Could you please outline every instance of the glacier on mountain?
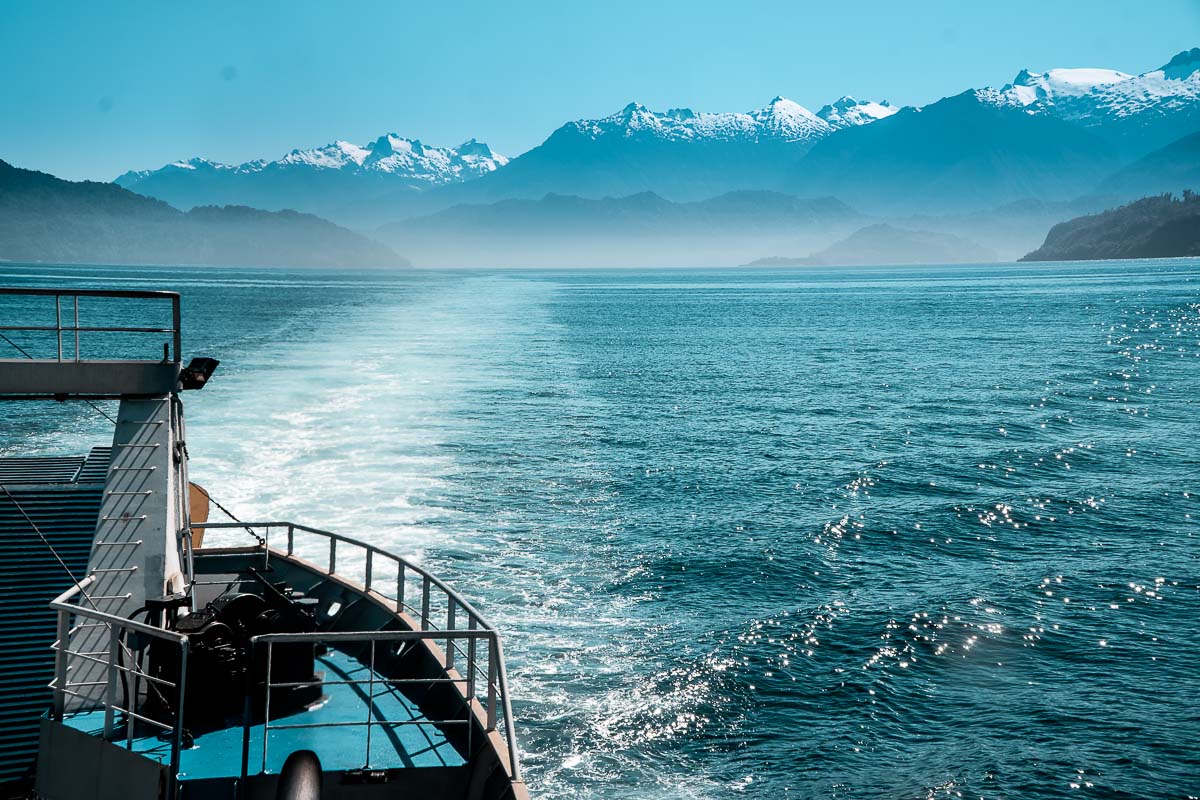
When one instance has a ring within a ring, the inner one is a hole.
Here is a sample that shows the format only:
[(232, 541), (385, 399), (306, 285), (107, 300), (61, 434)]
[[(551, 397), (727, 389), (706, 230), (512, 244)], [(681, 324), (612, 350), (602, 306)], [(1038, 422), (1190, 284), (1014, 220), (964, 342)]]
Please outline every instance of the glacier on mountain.
[(1053, 69), (1039, 74), (1023, 69), (1011, 83), (1002, 87), (976, 90), (975, 94), (984, 102), (999, 106), (1021, 108), (1028, 113), (1052, 116), (1090, 128), (1105, 129), (1111, 137), (1136, 141), (1135, 150), (1145, 151), (1183, 135), (1200, 115), (1200, 47), (1179, 53), (1163, 67), (1136, 75), (1105, 69)]
[(116, 183), (128, 187), (153, 176), (179, 171), (216, 172), (244, 175), (273, 170), (296, 170), (337, 171), (350, 174), (375, 173), (397, 177), (419, 184), (435, 186), (458, 182), (481, 176), (508, 163), (508, 158), (491, 150), (489, 146), (474, 139), (452, 148), (433, 147), (422, 144), (419, 140), (401, 137), (394, 133), (389, 133), (364, 146), (341, 140), (313, 149), (295, 149), (275, 161), (260, 159), (236, 165), (225, 164), (202, 158), (194, 158), (169, 164), (158, 170), (130, 171), (117, 178)]
[(899, 110), (886, 102), (858, 101), (846, 96), (815, 113), (788, 98), (777, 96), (761, 109), (745, 112), (697, 112), (689, 108), (677, 108), (658, 113), (634, 101), (617, 113), (598, 119), (581, 119), (567, 124), (577, 132), (594, 140), (611, 136), (630, 138), (642, 136), (667, 141), (750, 141), (810, 142), (823, 138), (838, 129), (866, 124), (889, 116)]
[(867, 124), (888, 117), (900, 109), (891, 105), (886, 101), (879, 102), (860, 100), (844, 96), (838, 100), (819, 109), (816, 115), (825, 121), (835, 130)]
[(1085, 68), (1081, 69), (1054, 69), (1044, 72), (1037, 73), (1022, 69), (1011, 83), (998, 90), (989, 88), (981, 90), (976, 94), (995, 105), (1027, 108), (1039, 104), (1052, 107), (1059, 99), (1085, 96), (1100, 87), (1128, 80), (1134, 76), (1116, 70)]
[(628, 138), (642, 136), (671, 141), (692, 141), (705, 139), (727, 141), (776, 140), (790, 142), (801, 142), (823, 137), (833, 130), (827, 123), (799, 104), (777, 96), (764, 108), (749, 112), (696, 112), (687, 108), (670, 109), (664, 112), (652, 111), (639, 103), (630, 103), (620, 111), (605, 118), (579, 120), (567, 124), (581, 134), (592, 139), (613, 136)]

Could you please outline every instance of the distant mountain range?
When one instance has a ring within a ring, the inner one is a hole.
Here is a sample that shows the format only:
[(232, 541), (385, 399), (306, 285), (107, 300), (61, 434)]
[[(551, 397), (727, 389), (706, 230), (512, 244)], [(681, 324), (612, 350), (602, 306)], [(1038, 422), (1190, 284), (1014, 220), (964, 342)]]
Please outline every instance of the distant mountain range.
[(596, 198), (652, 192), (675, 201), (699, 200), (731, 191), (776, 189), (781, 166), (795, 163), (818, 141), (838, 130), (868, 124), (895, 111), (885, 104), (860, 104), (848, 98), (822, 109), (824, 118), (787, 99), (776, 97), (763, 109), (746, 113), (698, 113), (686, 108), (657, 113), (633, 102), (612, 116), (594, 120), (581, 120), (564, 124), (544, 142), (484, 179), (444, 188), (428, 199), (436, 206), (463, 203), (483, 203), (512, 198), (538, 198), (550, 192)]
[(184, 213), (166, 204), (106, 183), (64, 181), (42, 172), (20, 169), (0, 160), (0, 260), (69, 263), (171, 264), (360, 267), (403, 266), (408, 263), (388, 247), (314, 216), (291, 211), (269, 212), (241, 206), (201, 206)]
[[(889, 104), (844, 97), (814, 113), (779, 96), (762, 109), (745, 113), (703, 113), (681, 108), (656, 113), (634, 102), (610, 117), (566, 123), (540, 145), (513, 162), (474, 139), (456, 148), (434, 148), (391, 133), (364, 147), (342, 141), (310, 150), (296, 150), (275, 161), (259, 160), (235, 166), (194, 158), (146, 171), (127, 172), (116, 179), (116, 184), (185, 208), (201, 204), (242, 203), (268, 209), (293, 208), (317, 213), (362, 229), (463, 203), (481, 203), (510, 198), (535, 198), (557, 192), (599, 198), (653, 191), (677, 200), (702, 199), (730, 191), (774, 185), (780, 164), (794, 162), (816, 141), (840, 130), (866, 124), (896, 112)], [(474, 180), (495, 173), (491, 181)]]
[(863, 225), (865, 218), (834, 198), (804, 199), (767, 191), (738, 191), (701, 201), (674, 202), (648, 192), (617, 198), (594, 199), (550, 193), (538, 199), (508, 199), (489, 204), (460, 205), (426, 216), (398, 222), (380, 229), (379, 234), (386, 242), (402, 243), (405, 252), (423, 265), (504, 266), (732, 265), (766, 253), (804, 251), (823, 246)]
[(1021, 70), (1010, 84), (969, 90), (918, 109), (844, 98), (813, 112), (779, 96), (759, 110), (742, 113), (706, 113), (684, 108), (658, 112), (633, 102), (611, 116), (567, 122), (536, 147), (511, 161), (474, 140), (454, 148), (436, 148), (391, 133), (363, 147), (341, 141), (311, 150), (296, 150), (280, 159), (230, 166), (194, 158), (151, 171), (125, 173), (118, 184), (185, 208), (201, 204), (237, 203), (270, 209), (289, 208), (317, 213), (361, 230), (459, 205), (560, 194), (597, 199), (651, 192), (675, 202), (700, 200), (732, 191), (763, 190), (811, 196), (832, 194), (869, 212), (890, 213), (898, 208), (931, 213), (980, 209), (1019, 200), (1061, 201), (1125, 186), (1109, 179), (1121, 168), (1200, 129), (1200, 47), (1176, 55), (1163, 66), (1136, 76), (1108, 69)]
[(258, 160), (232, 166), (198, 158), (168, 164), (160, 169), (125, 173), (114, 180), (118, 185), (186, 209), (199, 205), (242, 204), (267, 209), (293, 209), (311, 212), (361, 227), (395, 218), (391, 209), (408, 207), (423, 190), (474, 179), (504, 166), (510, 160), (474, 139), (452, 148), (433, 147), (389, 133), (364, 146), (342, 141), (307, 150), (295, 150), (274, 161)]
[[(682, 108), (658, 112), (633, 102), (610, 116), (566, 122), (530, 151), (510, 160), (474, 138), (456, 147), (434, 147), (391, 133), (363, 145), (343, 141), (233, 166), (195, 158), (117, 177), (117, 185), (192, 212), (147, 205), (120, 223), (74, 208), (69, 224), (54, 216), (34, 225), (32, 212), (10, 198), (11, 219), (3, 221), (9, 249), (25, 258), (88, 260), (88, 229), (107, 260), (230, 263), (252, 258), (307, 263), (396, 261), (392, 250), (311, 216), (257, 216), (248, 208), (316, 214), (385, 241), (425, 265), (544, 265), (729, 264), (788, 253), (825, 253), (819, 257), (844, 259), (876, 247), (882, 260), (920, 251), (933, 257), (1014, 258), (1038, 245), (1053, 224), (1142, 196), (1200, 188), (1200, 48), (1181, 52), (1159, 68), (1135, 76), (1108, 69), (1021, 70), (1009, 85), (971, 89), (919, 108), (844, 97), (813, 112), (781, 96), (747, 113), (711, 113)], [(264, 251), (232, 237), (237, 225), (263, 233)], [(285, 228), (313, 247), (289, 247), (281, 237)], [(95, 198), (101, 209), (133, 201)]]
[(801, 195), (832, 195), (868, 212), (979, 210), (1023, 199), (1066, 200), (1089, 191), (1121, 164), (1111, 145), (1094, 133), (1059, 119), (986, 103), (974, 92), (966, 92), (919, 109), (910, 107), (874, 124), (845, 130), (816, 144), (808, 155), (785, 172), (785, 190)]
[(1181, 191), (1188, 188), (1200, 188), (1200, 130), (1152, 152), (1123, 168), (1106, 179), (1099, 187), (1102, 195), (1127, 198)]
[(1200, 256), (1200, 195), (1189, 191), (1179, 199), (1169, 194), (1145, 198), (1099, 214), (1084, 216), (1055, 225), (1048, 234), (1042, 247), (1026, 255), (1021, 261), (1047, 261), (1158, 258)]
[(903, 228), (884, 223), (877, 223), (859, 229), (847, 237), (809, 256), (796, 258), (786, 257), (768, 257), (751, 262), (748, 266), (842, 266), (920, 264), (977, 263), (997, 261), (997, 254), (974, 242), (951, 234)]

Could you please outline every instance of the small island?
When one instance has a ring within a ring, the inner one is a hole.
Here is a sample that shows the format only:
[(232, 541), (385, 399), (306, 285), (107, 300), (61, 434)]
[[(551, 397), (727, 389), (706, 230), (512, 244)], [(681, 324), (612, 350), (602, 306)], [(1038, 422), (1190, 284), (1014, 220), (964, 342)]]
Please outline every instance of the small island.
[(1200, 195), (1186, 189), (1179, 198), (1170, 193), (1146, 198), (1097, 214), (1079, 217), (1056, 225), (1050, 230), (1042, 246), (1023, 257), (1021, 261), (1064, 261), (1179, 257), (1200, 256)]

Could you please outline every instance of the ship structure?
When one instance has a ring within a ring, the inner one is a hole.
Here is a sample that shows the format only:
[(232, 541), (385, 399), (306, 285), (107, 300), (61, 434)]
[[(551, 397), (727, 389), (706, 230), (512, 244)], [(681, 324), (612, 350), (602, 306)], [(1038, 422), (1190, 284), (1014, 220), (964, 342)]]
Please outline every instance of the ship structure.
[[(456, 590), (418, 565), (371, 544), (290, 521), (208, 522), (208, 495), (189, 482), (183, 396), (206, 385), (219, 362), (207, 357), (182, 361), (180, 296), (173, 292), (0, 288), (0, 346), (13, 345), (12, 357), (0, 359), (0, 397), (28, 415), (36, 402), (87, 401), (113, 423), (111, 441), (82, 445), (77, 455), (0, 457), (0, 784), (4, 795), (60, 800), (316, 800), (388, 798), (526, 799), (501, 642), (495, 629)], [(100, 400), (119, 400), (115, 418), (102, 410)]]

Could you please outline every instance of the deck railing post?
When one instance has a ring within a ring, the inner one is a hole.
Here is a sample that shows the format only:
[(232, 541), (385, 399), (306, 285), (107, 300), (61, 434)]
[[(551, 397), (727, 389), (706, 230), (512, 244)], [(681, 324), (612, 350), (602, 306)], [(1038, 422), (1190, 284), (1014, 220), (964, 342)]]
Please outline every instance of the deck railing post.
[(289, 524), (287, 528), (287, 555), (291, 557), (294, 553), (294, 536), (295, 532), (294, 525)]
[(374, 548), (367, 547), (366, 554), (364, 584), (368, 593), (370, 592), (372, 583), (373, 560)]
[(109, 638), (107, 681), (105, 696), (105, 706), (103, 735), (106, 740), (111, 739), (114, 726), (114, 709), (116, 702), (118, 675), (118, 659), (120, 639), (120, 628), (114, 624), (109, 626)]
[(366, 730), (366, 749), (364, 769), (370, 769), (371, 757), (372, 725), (375, 678), (375, 665), (376, 641), (373, 637), (370, 641), (370, 654), (369, 685), (366, 705), (367, 709)]
[(80, 343), (79, 320), (79, 295), (73, 296), (74, 304), (74, 322), (75, 362), (80, 361)]
[(170, 778), (173, 798), (178, 794), (180, 754), (183, 747), (184, 723), (189, 647), (188, 639), (184, 637), (180, 642), (180, 663), (179, 684), (177, 688), (177, 703), (171, 755)]
[(66, 687), (67, 675), (67, 664), (68, 658), (66, 652), (69, 648), (69, 613), (60, 609), (57, 613), (57, 641), (55, 649), (55, 687), (53, 697), (53, 719), (62, 722), (65, 712)]
[[(246, 673), (246, 678), (243, 709), (243, 724), (241, 766), (241, 777), (237, 787), (238, 799), (243, 800), (246, 796), (246, 782), (248, 777), (249, 751), (253, 718), (253, 694), (255, 669), (248, 669)], [(249, 649), (249, 663), (254, 665), (260, 644), (252, 638)]]
[(495, 635), (494, 633), (489, 637), (488, 658), (488, 682), (487, 705), (487, 732), (496, 730), (496, 688), (498, 671), (496, 661)]
[(337, 537), (330, 537), (328, 572), (331, 575), (335, 573), (336, 569), (336, 553)]
[(430, 605), (430, 592), (431, 582), (428, 575), (423, 575), (422, 592), (421, 623), (421, 630), (429, 630), (428, 624)]
[(185, 527), (180, 531), (181, 543), (185, 552), (186, 578), (187, 593), (189, 597), (190, 604), (189, 608), (194, 610), (195, 592), (194, 553), (192, 539), (192, 529), (189, 527)]
[(403, 561), (397, 559), (397, 595), (396, 603), (397, 613), (403, 613), (405, 598), (405, 565)]
[[(448, 608), (447, 615), (447, 631), (453, 631), (455, 628), (455, 600), (451, 597), (447, 597)], [(447, 639), (446, 662), (446, 669), (448, 670), (454, 667), (454, 653), (457, 643), (453, 638)]]
[(57, 346), (57, 361), (62, 362), (63, 353), (62, 332), (61, 305), (61, 296), (56, 294), (55, 299)]
[[(132, 683), (132, 688), (126, 701), (128, 705), (126, 709), (126, 749), (132, 751), (133, 747), (134, 729), (136, 720), (130, 714), (137, 705), (138, 694), (139, 690), (139, 680), (141, 673), (140, 669), (135, 668), (131, 671)], [(129, 653), (132, 660), (134, 655)]]
[(180, 297), (177, 295), (172, 298), (172, 328), (173, 360), (176, 362), (181, 362), (181, 320)]
[[(477, 660), (477, 636), (473, 635), (468, 639), (467, 650), (467, 685), (466, 698), (468, 709), (468, 758), (473, 756), (472, 733), (475, 726), (472, 708), (475, 701)], [(477, 628), (477, 621), (474, 613), (468, 612), (468, 630), (474, 632)]]
[(266, 773), (268, 760), (268, 734), (270, 714), (270, 706), (272, 682), (272, 670), (273, 640), (267, 639), (267, 646), (265, 692), (263, 730), (262, 761), (261, 773)]

